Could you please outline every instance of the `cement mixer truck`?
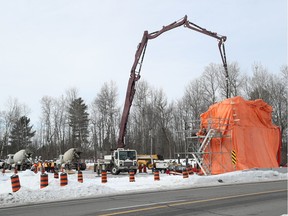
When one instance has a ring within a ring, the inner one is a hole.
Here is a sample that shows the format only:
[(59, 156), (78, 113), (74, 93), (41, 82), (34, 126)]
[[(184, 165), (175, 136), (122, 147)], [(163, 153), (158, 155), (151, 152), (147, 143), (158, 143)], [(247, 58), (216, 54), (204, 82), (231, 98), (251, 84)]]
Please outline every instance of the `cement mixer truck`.
[(82, 161), (81, 160), (80, 155), (83, 152), (76, 148), (70, 148), (63, 154), (59, 155), (59, 157), (56, 161), (56, 165), (58, 169), (64, 168), (67, 169), (71, 170), (72, 169), (78, 169), (78, 165), (81, 171), (86, 169), (86, 163)]
[(6, 169), (10, 169), (15, 168), (18, 170), (23, 170), (30, 169), (32, 165), (32, 152), (28, 149), (23, 149), (13, 154), (8, 154), (6, 159), (5, 162), (4, 168)]

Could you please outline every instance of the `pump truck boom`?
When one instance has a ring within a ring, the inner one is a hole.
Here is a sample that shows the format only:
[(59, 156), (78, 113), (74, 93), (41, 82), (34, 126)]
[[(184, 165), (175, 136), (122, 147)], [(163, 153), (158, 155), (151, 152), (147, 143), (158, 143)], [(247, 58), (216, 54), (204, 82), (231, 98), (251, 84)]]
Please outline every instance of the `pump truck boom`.
[(185, 17), (168, 25), (163, 27), (161, 30), (150, 33), (148, 31), (144, 31), (141, 42), (139, 44), (136, 51), (134, 62), (131, 69), (127, 88), (125, 101), (120, 126), (119, 134), (117, 144), (117, 148), (125, 148), (124, 139), (130, 110), (136, 90), (135, 87), (136, 82), (140, 79), (140, 73), (148, 41), (149, 40), (156, 38), (165, 32), (181, 26), (186, 27), (190, 29), (214, 38), (218, 40), (218, 46), (222, 61), (225, 72), (226, 86), (226, 97), (229, 98), (229, 94), (228, 73), (224, 43), (228, 37), (219, 35), (217, 33), (209, 31), (187, 20), (187, 14)]

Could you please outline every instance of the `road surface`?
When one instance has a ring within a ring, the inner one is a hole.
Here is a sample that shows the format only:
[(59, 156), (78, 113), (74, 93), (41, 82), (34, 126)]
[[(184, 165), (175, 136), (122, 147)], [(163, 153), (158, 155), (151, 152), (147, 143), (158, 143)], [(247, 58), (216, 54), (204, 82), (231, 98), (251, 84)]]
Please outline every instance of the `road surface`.
[(276, 181), (272, 182), (265, 182), (241, 184), (216, 186), (212, 187), (195, 188), (176, 190), (170, 190), (158, 192), (137, 193), (97, 198), (90, 198), (57, 202), (18, 206), (5, 208), (0, 208), (0, 215), (10, 216), (57, 216), (93, 216), (100, 215), (104, 216), (121, 215), (163, 215), (167, 216), (184, 215), (203, 215), (208, 216), (231, 215), (235, 216), (242, 215), (280, 216), (287, 213), (287, 181)]

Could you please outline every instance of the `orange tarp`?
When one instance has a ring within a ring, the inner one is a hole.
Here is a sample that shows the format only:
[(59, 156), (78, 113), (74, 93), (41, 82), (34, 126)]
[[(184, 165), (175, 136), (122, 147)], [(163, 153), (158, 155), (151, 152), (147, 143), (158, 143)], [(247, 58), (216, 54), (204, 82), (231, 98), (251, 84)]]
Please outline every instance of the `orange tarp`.
[(211, 174), (217, 174), (236, 170), (240, 170), (254, 168), (267, 168), (278, 167), (277, 156), (277, 152), (279, 148), (280, 140), (280, 131), (278, 127), (272, 123), (272, 119), (271, 115), (272, 111), (272, 107), (260, 99), (253, 101), (249, 101), (245, 100), (241, 97), (237, 96), (237, 97), (227, 99), (211, 106), (206, 113), (201, 114), (201, 127), (208, 129), (212, 127), (222, 134), (217, 138), (212, 138), (210, 145), (205, 149), (204, 162), (210, 166)]

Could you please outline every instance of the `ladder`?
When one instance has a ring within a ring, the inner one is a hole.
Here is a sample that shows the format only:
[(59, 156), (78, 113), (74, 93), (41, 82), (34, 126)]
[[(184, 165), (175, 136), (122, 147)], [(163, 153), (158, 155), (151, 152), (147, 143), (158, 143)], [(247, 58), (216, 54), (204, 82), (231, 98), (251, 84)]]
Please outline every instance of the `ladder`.
[(211, 174), (209, 167), (205, 164), (203, 162), (203, 154), (205, 153), (204, 151), (209, 144), (211, 140), (215, 135), (216, 134), (216, 130), (212, 129), (210, 129), (204, 138), (204, 139), (201, 144), (197, 152), (193, 152), (192, 155), (198, 165), (201, 169), (204, 175), (208, 175)]
[(198, 153), (200, 153), (204, 151), (210, 142), (211, 140), (214, 136), (216, 132), (214, 129), (210, 129), (206, 135), (201, 145), (198, 150)]

